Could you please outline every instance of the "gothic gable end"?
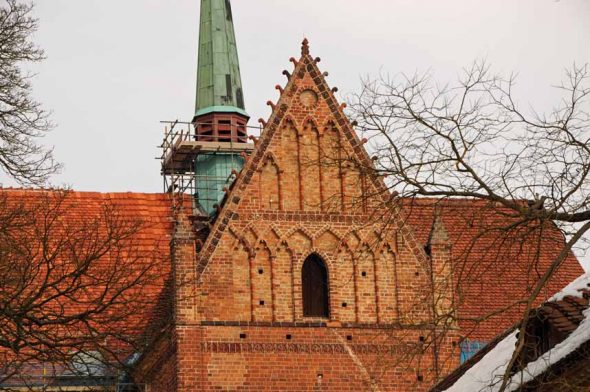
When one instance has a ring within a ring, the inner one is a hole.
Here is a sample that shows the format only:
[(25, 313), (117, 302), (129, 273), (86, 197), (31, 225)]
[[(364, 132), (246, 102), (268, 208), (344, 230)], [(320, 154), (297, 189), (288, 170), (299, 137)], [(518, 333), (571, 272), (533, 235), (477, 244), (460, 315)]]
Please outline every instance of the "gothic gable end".
[[(390, 195), (381, 179), (372, 177), (362, 168), (372, 164), (362, 144), (356, 135), (317, 66), (318, 59), (313, 59), (307, 52), (307, 42), (304, 42), (302, 58), (291, 61), (296, 65), (292, 74), (287, 73), (289, 80), (276, 104), (269, 102), (273, 111), (254, 149), (227, 195), (207, 240), (197, 257), (199, 304), (200, 319), (248, 322), (304, 322), (307, 318), (304, 305), (302, 268), (306, 259), (312, 254), (318, 255), (326, 267), (330, 320), (351, 323), (394, 323), (424, 320), (428, 313), (429, 264), (422, 248), (413, 238), (412, 231), (398, 218), (396, 207), (390, 201)], [(387, 247), (392, 251), (381, 251), (387, 243), (395, 245)]]
[[(209, 237), (199, 255), (199, 271), (204, 271), (225, 229), (248, 211), (290, 212), (295, 211), (333, 213), (350, 212), (352, 208), (361, 215), (370, 212), (388, 210), (397, 215), (382, 179), (362, 174), (362, 166), (368, 167), (372, 164), (363, 146), (343, 112), (344, 105), (339, 105), (317, 65), (318, 60), (310, 57), (306, 39), (303, 44), (302, 56), (299, 60), (291, 59), (295, 66), (293, 73), (283, 72), (288, 78), (287, 86), (283, 89), (277, 86), (281, 94), (277, 104), (269, 103), (273, 110), (268, 122), (261, 121), (265, 126), (253, 153), (240, 173), (220, 212)], [(421, 247), (414, 242), (412, 230), (406, 227), (396, 227), (419, 259), (426, 265), (426, 258)], [(369, 205), (363, 194), (371, 194), (375, 204)], [(399, 221), (390, 217), (388, 221)]]

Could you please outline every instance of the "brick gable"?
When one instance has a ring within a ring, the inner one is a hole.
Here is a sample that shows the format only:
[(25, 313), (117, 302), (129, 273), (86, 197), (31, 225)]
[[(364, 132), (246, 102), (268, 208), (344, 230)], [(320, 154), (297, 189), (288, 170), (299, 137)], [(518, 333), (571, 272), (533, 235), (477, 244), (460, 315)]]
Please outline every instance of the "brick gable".
[[(252, 155), (237, 180), (197, 260), (201, 272), (200, 283), (206, 295), (202, 297), (201, 318), (229, 321), (228, 314), (239, 315), (238, 321), (301, 321), (300, 270), (305, 257), (315, 252), (324, 258), (330, 273), (332, 288), (339, 288), (330, 294), (334, 320), (346, 322), (377, 323), (386, 320), (392, 322), (418, 311), (425, 317), (427, 311), (416, 306), (405, 308), (395, 292), (397, 285), (415, 297), (424, 295), (423, 287), (428, 286), (428, 269), (425, 255), (414, 242), (410, 230), (400, 231), (401, 225), (392, 224), (394, 213), (384, 212), (382, 198), (367, 195), (383, 195), (383, 184), (378, 180), (364, 175), (356, 168), (370, 163), (365, 151), (317, 67), (317, 63), (307, 52), (304, 43), (304, 53), (299, 61), (293, 60), (295, 68)], [(406, 257), (398, 272), (405, 276), (395, 281), (393, 264), (403, 251)], [(369, 213), (381, 209), (380, 216)]]
[[(314, 390), (322, 386), (328, 390), (395, 390), (402, 385), (415, 385), (416, 390), (423, 390), (434, 376), (432, 346), (425, 343), (432, 329), (432, 303), (429, 259), (415, 240), (409, 227), (398, 223), (397, 214), (380, 179), (368, 176), (362, 169), (372, 163), (333, 95), (304, 41), (302, 57), (293, 61), (295, 68), (276, 105), (255, 148), (228, 194), (205, 242), (199, 252), (181, 235), (175, 266), (180, 277), (189, 282), (195, 264), (197, 272), (193, 286), (177, 284), (177, 320), (178, 390)], [(329, 286), (329, 318), (306, 317), (303, 313), (302, 268), (307, 256), (318, 255), (327, 266)], [(452, 333), (436, 348), (447, 357), (452, 350)], [(181, 218), (177, 233), (186, 233), (191, 224)]]

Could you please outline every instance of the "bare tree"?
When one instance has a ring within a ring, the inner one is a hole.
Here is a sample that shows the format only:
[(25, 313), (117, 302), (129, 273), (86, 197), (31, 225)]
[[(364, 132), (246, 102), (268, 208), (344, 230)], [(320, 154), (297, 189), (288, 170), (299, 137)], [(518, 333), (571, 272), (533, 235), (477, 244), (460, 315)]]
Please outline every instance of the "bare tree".
[[(363, 134), (370, 142), (375, 167), (364, 167), (359, 170), (384, 177), (389, 188), (406, 201), (422, 196), (445, 199), (464, 198), (483, 201), (487, 206), (508, 219), (509, 226), (492, 228), (497, 233), (492, 250), (500, 249), (503, 241), (526, 243), (523, 239), (542, 238), (548, 231), (560, 229), (567, 241), (555, 245), (558, 250), (549, 266), (537, 272), (534, 281), (524, 297), (515, 299), (515, 305), (523, 305), (522, 320), (528, 320), (534, 304), (555, 272), (590, 228), (590, 112), (589, 108), (590, 76), (588, 65), (575, 66), (566, 72), (564, 80), (558, 87), (564, 97), (548, 115), (521, 109), (514, 96), (516, 76), (503, 77), (493, 74), (485, 62), (477, 62), (464, 71), (457, 84), (441, 86), (435, 83), (430, 75), (421, 75), (393, 77), (384, 76), (364, 81), (362, 92), (352, 98), (351, 111)], [(524, 344), (522, 333), (508, 369), (512, 369)], [(510, 376), (507, 372), (501, 390), (505, 388)]]
[[(126, 360), (146, 346), (146, 329), (158, 327), (146, 323), (158, 318), (151, 314), (163, 286), (162, 269), (165, 264), (167, 245), (150, 239), (148, 244), (142, 240), (147, 224), (124, 213), (119, 205), (107, 202), (89, 211), (78, 204), (69, 191), (29, 192), (20, 195), (0, 194), (0, 386), (5, 382), (26, 385), (44, 374), (49, 378), (63, 374), (80, 374), (79, 366), (100, 367), (109, 366), (116, 368), (127, 365)], [(36, 371), (40, 366), (44, 367), (43, 373)], [(82, 369), (81, 374), (93, 374)]]
[[(154, 238), (145, 239), (151, 225), (124, 212), (124, 207), (112, 202), (95, 202), (92, 207), (85, 206), (68, 190), (0, 191), (0, 387), (39, 385), (39, 380), (62, 375), (99, 375), (126, 368), (130, 357), (145, 347), (151, 329), (158, 329), (158, 324), (146, 324), (159, 318), (152, 312), (162, 290), (169, 246)], [(37, 27), (37, 20), (32, 16), (33, 4), (16, 0), (0, 0), (0, 168), (11, 178), (24, 185), (43, 186), (59, 168), (50, 150), (39, 143), (52, 127), (47, 114), (31, 96), (31, 75), (23, 71), (23, 65), (42, 61), (45, 53), (30, 40)]]
[(39, 140), (53, 127), (48, 118), (48, 113), (42, 109), (41, 105), (31, 97), (31, 81), (32, 75), (23, 71), (22, 66), (26, 63), (40, 62), (44, 57), (44, 52), (31, 41), (31, 36), (37, 29), (37, 21), (32, 15), (33, 3), (23, 3), (16, 0), (1, 0), (0, 5), (0, 168), (11, 177), (24, 185), (40, 185), (46, 182), (49, 176), (59, 170), (59, 165), (54, 161), (51, 149), (39, 144)]

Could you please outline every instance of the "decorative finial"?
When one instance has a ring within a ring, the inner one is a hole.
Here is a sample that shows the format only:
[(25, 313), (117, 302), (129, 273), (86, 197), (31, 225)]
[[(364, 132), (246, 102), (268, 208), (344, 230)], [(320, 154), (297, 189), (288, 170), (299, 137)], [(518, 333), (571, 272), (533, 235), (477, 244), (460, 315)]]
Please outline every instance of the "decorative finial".
[(305, 38), (302, 43), (302, 55), (308, 55), (310, 54), (309, 47), (309, 42), (307, 38)]

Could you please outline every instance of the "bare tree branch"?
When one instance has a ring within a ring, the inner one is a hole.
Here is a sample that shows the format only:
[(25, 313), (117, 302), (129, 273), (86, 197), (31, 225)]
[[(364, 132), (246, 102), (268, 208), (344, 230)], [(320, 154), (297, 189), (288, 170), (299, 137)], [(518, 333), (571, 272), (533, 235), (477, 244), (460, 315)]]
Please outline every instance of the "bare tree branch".
[[(456, 84), (440, 86), (427, 74), (421, 75), (390, 77), (386, 75), (364, 81), (361, 93), (353, 97), (349, 107), (364, 137), (369, 141), (375, 167), (362, 167), (363, 174), (385, 177), (388, 188), (404, 201), (423, 196), (445, 199), (464, 198), (483, 201), (493, 210), (491, 216), (503, 216), (503, 226), (482, 224), (481, 235), (471, 239), (474, 248), (481, 247), (482, 240), (493, 243), (488, 252), (497, 254), (497, 260), (510, 256), (504, 249), (525, 254), (530, 263), (525, 266), (531, 282), (524, 296), (515, 297), (512, 305), (490, 310), (488, 314), (468, 320), (475, 324), (516, 308), (521, 310), (524, 330), (529, 316), (555, 272), (580, 244), (590, 225), (590, 99), (590, 71), (587, 65), (573, 67), (566, 71), (564, 81), (557, 87), (564, 97), (549, 114), (522, 111), (514, 98), (515, 75), (504, 77), (492, 73), (487, 63), (479, 61), (466, 68)], [(469, 299), (463, 297), (461, 285), (480, 278), (478, 268), (502, 268), (503, 262), (482, 267), (468, 262), (468, 252), (462, 256), (465, 263), (453, 263), (453, 273), (457, 282), (456, 306)], [(542, 245), (558, 228), (566, 240), (561, 243), (555, 242), (553, 261), (540, 267)], [(510, 378), (509, 371), (517, 360), (524, 341), (523, 332), (504, 380), (503, 391)]]
[(0, 169), (23, 185), (42, 185), (48, 180), (49, 176), (59, 170), (60, 166), (54, 161), (52, 150), (39, 144), (39, 139), (45, 136), (53, 127), (48, 118), (48, 113), (42, 109), (41, 105), (31, 97), (31, 75), (22, 71), (23, 64), (38, 62), (44, 59), (44, 52), (30, 41), (31, 36), (37, 29), (37, 20), (31, 16), (33, 5), (29, 3), (22, 3), (15, 0), (1, 0), (0, 5)]
[(167, 246), (156, 242), (147, 245), (138, 241), (148, 224), (126, 214), (116, 205), (106, 202), (84, 216), (70, 210), (78, 208), (68, 191), (34, 192), (26, 201), (0, 193), (0, 383), (20, 376), (26, 382), (27, 370), (38, 364), (49, 364), (62, 372), (71, 368), (80, 354), (100, 356), (100, 361), (111, 367), (124, 366), (126, 359), (143, 348), (146, 343), (147, 320), (152, 320), (154, 315), (148, 314), (162, 288), (161, 271)]

